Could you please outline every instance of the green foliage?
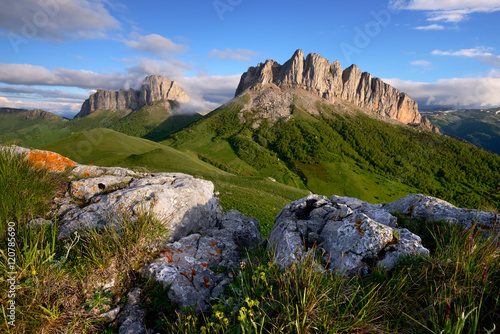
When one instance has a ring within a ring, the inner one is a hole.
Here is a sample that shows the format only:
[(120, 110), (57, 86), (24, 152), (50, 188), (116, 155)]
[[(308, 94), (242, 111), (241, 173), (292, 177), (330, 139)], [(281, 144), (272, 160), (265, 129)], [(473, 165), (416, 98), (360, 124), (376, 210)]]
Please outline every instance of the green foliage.
[(441, 132), (447, 134), (459, 137), (475, 145), (500, 155), (500, 117), (499, 108), (491, 109), (477, 109), (449, 111), (444, 112), (434, 111), (425, 112), (425, 114), (431, 121), (435, 125), (439, 128)]
[[(241, 114), (236, 103), (230, 106), (223, 106), (188, 128), (172, 135), (170, 145), (181, 150), (191, 150), (203, 154), (207, 161), (217, 162), (215, 166), (222, 165), (231, 166), (231, 173), (240, 170), (239, 174), (269, 176), (283, 183), (329, 196), (333, 194), (357, 197), (369, 201), (388, 202), (412, 192), (419, 192), (442, 198), (462, 207), (477, 208), (483, 196), (500, 184), (500, 158), (496, 155), (447, 137), (384, 122), (360, 113), (351, 115), (336, 113), (331, 106), (318, 103), (319, 115), (311, 115), (298, 105), (292, 106), (292, 117), (288, 120), (282, 120), (271, 126), (267, 119), (258, 119), (251, 113)], [(488, 207), (497, 209), (500, 205), (498, 200), (489, 199), (482, 202)], [(220, 154), (228, 143), (233, 151)]]

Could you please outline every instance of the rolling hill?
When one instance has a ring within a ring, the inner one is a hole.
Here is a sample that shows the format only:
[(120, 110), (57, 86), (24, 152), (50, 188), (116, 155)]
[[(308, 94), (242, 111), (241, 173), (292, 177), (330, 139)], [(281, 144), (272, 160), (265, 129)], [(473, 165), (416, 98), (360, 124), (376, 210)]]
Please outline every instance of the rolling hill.
[(432, 122), (441, 129), (443, 133), (455, 136), (463, 139), (477, 146), (500, 155), (500, 108), (495, 108), (491, 109), (472, 109), (460, 110), (438, 111), (429, 111), (425, 113)]
[(137, 170), (147, 170), (153, 172), (181, 172), (212, 181), (219, 193), (220, 203), (225, 210), (234, 209), (248, 215), (259, 219), (262, 233), (267, 236), (279, 211), (286, 203), (306, 196), (310, 192), (272, 181), (268, 177), (235, 175), (224, 171), (200, 160), (191, 152), (182, 152), (162, 144), (127, 135), (108, 129), (99, 128), (88, 131), (74, 134), (42, 146), (41, 148), (59, 153), (79, 163), (107, 166), (118, 166), (130, 168)]

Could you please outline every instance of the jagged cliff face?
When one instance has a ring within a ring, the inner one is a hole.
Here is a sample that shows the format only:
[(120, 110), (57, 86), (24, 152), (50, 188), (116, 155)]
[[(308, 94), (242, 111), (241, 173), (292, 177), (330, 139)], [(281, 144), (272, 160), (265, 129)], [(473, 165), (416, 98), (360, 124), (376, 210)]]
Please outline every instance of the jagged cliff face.
[[(252, 96), (256, 96), (256, 90), (261, 89), (271, 90), (270, 86), (275, 85), (284, 92), (288, 89), (299, 89), (304, 90), (331, 103), (341, 100), (350, 102), (363, 109), (381, 116), (397, 120), (406, 124), (420, 124), (435, 132), (439, 132), (425, 117), (420, 116), (417, 103), (404, 93), (366, 72), (362, 72), (356, 65), (352, 65), (343, 71), (338, 61), (331, 63), (320, 55), (313, 53), (309, 54), (304, 60), (303, 50), (297, 50), (289, 61), (282, 65), (272, 60), (267, 60), (264, 64), (260, 63), (255, 67), (251, 67), (242, 76), (236, 91), (236, 96), (253, 90)], [(271, 103), (271, 98), (266, 99), (265, 94), (257, 94), (261, 101), (266, 100), (266, 105), (257, 105), (252, 101), (252, 107), (263, 109)], [(278, 108), (280, 114), (284, 114), (284, 104), (280, 104)]]
[(140, 90), (128, 89), (129, 90), (122, 89), (118, 91), (113, 91), (99, 90), (90, 96), (83, 104), (80, 112), (74, 118), (80, 118), (86, 116), (99, 109), (103, 109), (112, 111), (125, 110), (136, 110), (141, 108), (146, 105), (151, 105), (157, 101), (165, 100), (169, 100), (181, 103), (188, 101), (189, 97), (179, 85), (174, 81), (162, 76), (153, 75), (145, 78)]

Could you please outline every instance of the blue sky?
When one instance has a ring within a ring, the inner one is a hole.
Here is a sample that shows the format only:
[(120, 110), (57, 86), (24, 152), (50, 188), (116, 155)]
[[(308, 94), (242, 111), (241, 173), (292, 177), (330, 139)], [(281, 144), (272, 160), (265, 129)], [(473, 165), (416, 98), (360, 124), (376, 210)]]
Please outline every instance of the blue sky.
[(284, 64), (298, 47), (306, 53), (315, 52), (332, 61), (339, 60), (344, 69), (354, 63), (363, 70), (383, 79), (416, 99), (422, 108), (427, 105), (500, 106), (500, 0), (390, 0), (312, 1), (210, 0), (155, 0), (133, 1), (97, 0), (1, 0), (0, 8), (0, 105), (28, 109), (39, 108), (70, 117), (78, 112), (84, 99), (96, 89), (137, 88), (147, 74), (159, 74), (178, 81), (192, 97), (192, 109), (212, 109), (230, 99), (233, 95), (242, 73), (249, 67), (270, 58)]

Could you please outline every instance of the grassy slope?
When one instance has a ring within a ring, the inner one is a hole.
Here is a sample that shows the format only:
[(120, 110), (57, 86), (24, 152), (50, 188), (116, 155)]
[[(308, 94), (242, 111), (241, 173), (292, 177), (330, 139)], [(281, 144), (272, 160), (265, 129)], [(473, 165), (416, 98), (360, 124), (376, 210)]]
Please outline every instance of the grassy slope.
[(220, 192), (220, 202), (225, 210), (234, 209), (238, 210), (246, 215), (258, 218), (261, 224), (262, 233), (267, 236), (274, 222), (274, 218), (284, 205), (292, 201), (306, 196), (309, 192), (278, 183), (263, 177), (249, 176), (238, 176), (223, 171), (198, 159), (194, 154), (187, 152), (182, 152), (158, 143), (135, 137), (129, 136), (107, 129), (95, 129), (82, 133), (77, 133), (41, 147), (41, 148), (59, 153), (80, 163), (107, 166), (120, 166), (130, 168), (144, 168), (150, 171), (159, 172), (182, 172), (206, 179), (214, 182), (216, 190)]
[(52, 119), (48, 119), (41, 117), (26, 119), (26, 117), (30, 115), (29, 111), (22, 112), (21, 111), (16, 113), (0, 113), (0, 141), (4, 142), (15, 141), (21, 141), (26, 146), (35, 146), (53, 141), (69, 134), (68, 121), (66, 121), (62, 118)]
[[(421, 192), (442, 198), (464, 207), (477, 208), (482, 196), (500, 183), (500, 158), (471, 146), (445, 137), (383, 122), (361, 114), (346, 115), (337, 113), (331, 106), (319, 105), (321, 116), (313, 116), (299, 106), (294, 106), (291, 119), (271, 126), (264, 120), (258, 130), (251, 127), (255, 120), (254, 114), (247, 112), (244, 116), (246, 121), (243, 125), (238, 114), (245, 97), (240, 97), (231, 104), (222, 107), (177, 133), (164, 143), (185, 152), (195, 152), (216, 166), (227, 166), (230, 170), (241, 174), (267, 176), (286, 184), (328, 196), (335, 194), (355, 197), (371, 202), (388, 202), (414, 192)], [(488, 205), (499, 207), (497, 201)]]
[(463, 110), (445, 113), (441, 112), (431, 112), (426, 114), (431, 121), (444, 133), (456, 136), (464, 139), (472, 143), (477, 146), (485, 149), (500, 155), (500, 114), (495, 114), (499, 109), (490, 109), (489, 112), (481, 110)]
[(107, 110), (98, 110), (88, 116), (78, 119), (66, 120), (61, 117), (56, 119), (47, 119), (40, 117), (29, 119), (30, 111), (21, 111), (14, 113), (0, 113), (0, 142), (21, 141), (24, 146), (37, 147), (67, 136), (73, 133), (85, 131), (97, 128), (109, 128), (127, 134), (146, 138), (157, 141), (162, 140), (171, 133), (200, 118), (199, 114), (189, 115), (172, 115), (171, 110), (164, 107), (165, 102), (161, 101), (152, 106), (146, 106), (135, 112), (127, 111), (111, 112)]

